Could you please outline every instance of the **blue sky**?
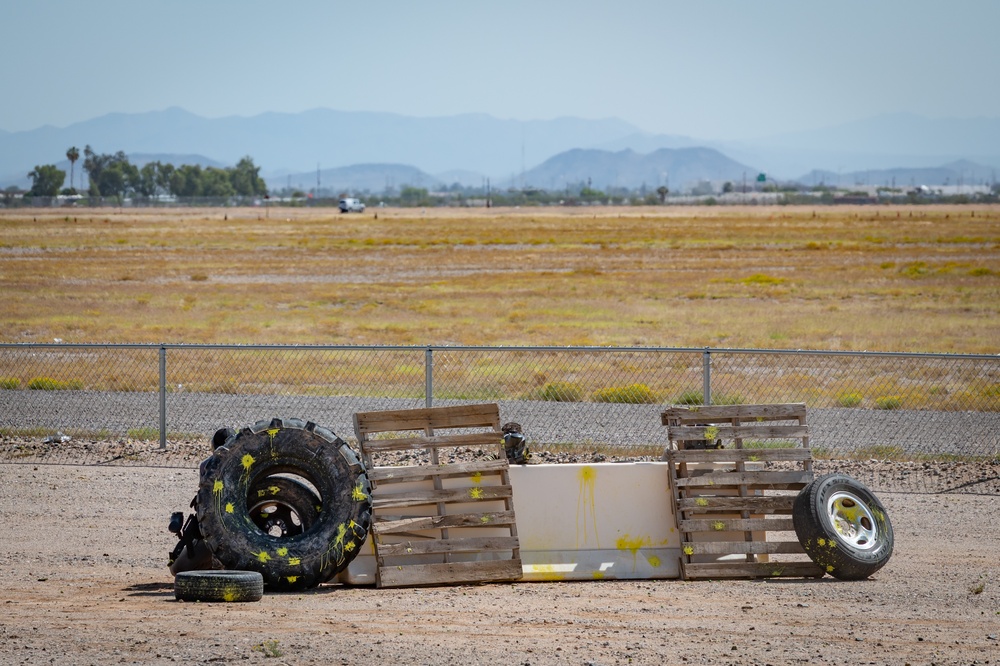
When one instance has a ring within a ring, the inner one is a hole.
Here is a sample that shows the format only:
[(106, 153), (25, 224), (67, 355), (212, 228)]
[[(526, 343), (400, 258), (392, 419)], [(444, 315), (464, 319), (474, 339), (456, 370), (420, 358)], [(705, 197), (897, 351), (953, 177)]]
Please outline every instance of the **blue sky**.
[(14, 0), (5, 4), (0, 31), (1, 130), (20, 131), (48, 124), (62, 126), (111, 112), (141, 112), (177, 106), (206, 117), (249, 116), (269, 111), (294, 112), (320, 107), (426, 116), (485, 113), (501, 118), (619, 117), (647, 131), (713, 139), (743, 139), (834, 125), (881, 114), (907, 112), (933, 118), (1000, 117), (1000, 38), (1000, 1), (850, 0), (823, 3), (798, 0), (721, 1), (622, 0), (618, 2), (507, 1), (344, 2), (305, 0), (281, 3), (252, 0)]

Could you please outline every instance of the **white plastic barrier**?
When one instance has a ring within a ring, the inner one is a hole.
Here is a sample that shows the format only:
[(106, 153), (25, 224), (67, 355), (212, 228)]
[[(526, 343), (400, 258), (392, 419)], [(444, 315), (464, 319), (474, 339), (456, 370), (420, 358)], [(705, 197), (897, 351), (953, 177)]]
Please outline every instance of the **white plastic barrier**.
[[(524, 581), (624, 579), (666, 579), (679, 577), (680, 539), (672, 509), (667, 462), (642, 462), (636, 463), (564, 464), (515, 465), (510, 468)], [(375, 584), (374, 551), (369, 537), (362, 551), (337, 580), (354, 585)]]

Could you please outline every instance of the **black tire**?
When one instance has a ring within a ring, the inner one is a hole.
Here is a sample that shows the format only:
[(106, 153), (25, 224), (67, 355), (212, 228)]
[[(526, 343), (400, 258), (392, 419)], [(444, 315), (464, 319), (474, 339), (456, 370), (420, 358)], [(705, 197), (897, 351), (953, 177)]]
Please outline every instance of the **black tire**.
[(829, 474), (817, 478), (800, 491), (793, 505), (793, 523), (798, 540), (809, 557), (827, 573), (841, 580), (861, 580), (869, 577), (885, 565), (891, 557), (894, 544), (893, 530), (886, 509), (874, 494), (860, 482), (844, 474)]
[(216, 570), (205, 570), (201, 571), (186, 571), (177, 574), (174, 581), (175, 599), (183, 601), (208, 602), (250, 602), (259, 601), (263, 595), (263, 578), (261, 573), (250, 571)]
[(277, 476), (271, 476), (258, 481), (253, 487), (248, 495), (249, 511), (253, 521), (262, 531), (277, 537), (286, 537), (295, 536), (309, 529), (318, 518), (322, 505), (320, 498), (306, 485), (292, 478)]
[[(216, 559), (227, 569), (248, 570), (260, 572), (268, 589), (291, 590), (310, 588), (328, 580), (345, 568), (359, 552), (371, 523), (370, 483), (362, 463), (346, 443), (329, 430), (299, 419), (272, 419), (243, 429), (203, 463), (196, 506), (201, 533)], [(254, 502), (248, 500), (248, 494), (266, 479), (282, 473), (296, 475), (308, 481), (318, 492), (321, 507), (313, 523), (296, 535), (277, 536), (264, 532), (255, 522), (251, 513)]]

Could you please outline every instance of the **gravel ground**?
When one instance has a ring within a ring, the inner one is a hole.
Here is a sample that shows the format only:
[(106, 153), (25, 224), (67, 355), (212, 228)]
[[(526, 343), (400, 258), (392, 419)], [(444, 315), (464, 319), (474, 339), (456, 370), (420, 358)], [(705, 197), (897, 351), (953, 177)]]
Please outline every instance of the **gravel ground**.
[(194, 604), (175, 601), (164, 559), (175, 538), (164, 529), (170, 512), (186, 508), (198, 481), (196, 469), (0, 464), (0, 517), (9, 529), (0, 544), (0, 663), (103, 664), (113, 663), (422, 664), (995, 664), (1000, 663), (1000, 553), (1000, 496), (881, 494), (895, 528), (896, 546), (892, 560), (870, 581), (849, 583), (834, 580), (714, 581), (613, 581), (503, 584), (395, 590), (325, 586), (305, 593), (267, 594), (261, 602), (244, 604)]

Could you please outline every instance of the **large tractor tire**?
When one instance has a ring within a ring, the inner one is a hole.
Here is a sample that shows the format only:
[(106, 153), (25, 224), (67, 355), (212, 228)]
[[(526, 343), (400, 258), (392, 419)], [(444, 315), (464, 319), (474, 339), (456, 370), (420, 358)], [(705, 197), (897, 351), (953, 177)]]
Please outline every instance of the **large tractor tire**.
[(893, 531), (886, 509), (872, 492), (857, 480), (842, 474), (828, 474), (815, 479), (799, 492), (793, 506), (793, 525), (800, 544), (811, 559), (828, 573), (841, 580), (859, 580), (868, 578), (887, 563), (893, 551), (894, 541)]
[[(362, 463), (346, 443), (329, 430), (301, 419), (275, 419), (244, 428), (215, 450), (202, 466), (196, 505), (199, 528), (214, 557), (227, 569), (258, 571), (263, 577), (264, 585), (273, 590), (294, 590), (310, 588), (328, 580), (345, 568), (359, 552), (371, 523), (370, 483)], [(300, 477), (298, 484), (319, 500), (319, 509), (314, 517), (303, 507), (302, 498), (287, 503), (301, 519), (301, 529), (265, 530), (255, 519), (260, 520), (260, 505), (255, 495), (275, 478)]]

